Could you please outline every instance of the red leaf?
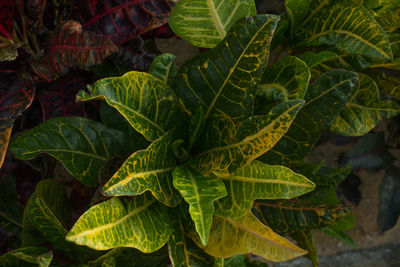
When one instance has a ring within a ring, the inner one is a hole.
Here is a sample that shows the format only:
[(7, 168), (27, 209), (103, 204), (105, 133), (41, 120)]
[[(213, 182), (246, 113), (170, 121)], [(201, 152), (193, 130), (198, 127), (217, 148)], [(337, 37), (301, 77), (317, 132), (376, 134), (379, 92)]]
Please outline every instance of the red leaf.
[(80, 68), (84, 68), (99, 64), (104, 61), (105, 58), (118, 51), (118, 46), (113, 43), (107, 36), (83, 31), (80, 23), (71, 20), (64, 23), (55, 30), (49, 39), (46, 47), (44, 57), (38, 62), (33, 63), (32, 67), (37, 75), (44, 79), (49, 81), (52, 80), (58, 76), (66, 74), (70, 68), (78, 67)]
[(41, 89), (38, 93), (38, 98), (42, 111), (43, 117), (43, 121), (47, 120), (54, 117), (65, 116), (82, 116), (84, 113), (84, 108), (82, 103), (76, 102), (76, 94), (81, 90), (86, 88), (87, 84), (80, 74), (79, 72), (71, 72), (65, 76), (52, 82), (45, 88)]
[(119, 44), (129, 41), (144, 33), (156, 28), (167, 23), (171, 11), (174, 4), (178, 0), (129, 0), (131, 1), (115, 0), (100, 1), (90, 0), (75, 0), (77, 11), (82, 22), (85, 30), (89, 30), (104, 34), (108, 36), (115, 42)]
[(14, 4), (14, 0), (1, 0), (0, 3), (0, 35), (10, 40), (14, 39), (13, 38), (13, 18)]
[(3, 163), (6, 152), (8, 145), (14, 121), (19, 114), (28, 108), (31, 104), (33, 100), (35, 89), (34, 83), (30, 79), (22, 80), (0, 80), (0, 168)]

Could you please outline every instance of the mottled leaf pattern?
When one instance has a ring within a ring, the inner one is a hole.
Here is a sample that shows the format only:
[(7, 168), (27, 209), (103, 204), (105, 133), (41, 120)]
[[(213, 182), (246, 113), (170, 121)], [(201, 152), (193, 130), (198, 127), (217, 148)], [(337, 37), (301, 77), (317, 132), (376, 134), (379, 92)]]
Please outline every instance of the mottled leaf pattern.
[(303, 159), (313, 147), (323, 132), (337, 115), (344, 106), (349, 96), (355, 90), (358, 74), (341, 70), (335, 70), (324, 74), (309, 87), (305, 96), (305, 104), (294, 120), (289, 130), (273, 148), (259, 159), (269, 164), (280, 164), (289, 165), (293, 163), (298, 162)]
[(257, 88), (257, 94), (273, 100), (279, 99), (285, 101), (303, 98), (306, 92), (311, 75), (310, 70), (304, 62), (296, 57), (289, 56), (268, 67), (267, 68)]
[(306, 229), (314, 229), (323, 227), (333, 225), (350, 213), (352, 209), (351, 207), (342, 205), (329, 205), (309, 203), (305, 203), (293, 201), (272, 200), (264, 201), (259, 200), (255, 204), (256, 208), (261, 212), (263, 221), (279, 234), (286, 234), (295, 231), (300, 231)]
[(334, 45), (339, 49), (350, 54), (363, 55), (378, 59), (392, 59), (392, 54), (388, 38), (384, 30), (374, 19), (367, 9), (360, 5), (350, 1), (332, 1), (333, 4), (320, 10), (305, 24), (303, 30), (304, 34), (300, 35), (304, 38), (303, 44), (312, 45)]
[(1, 80), (0, 83), (0, 168), (3, 164), (9, 141), (14, 121), (18, 115), (19, 115), (30, 106), (33, 100), (35, 92), (35, 86), (32, 81), (28, 80), (22, 81), (14, 80)]
[(274, 146), (282, 136), (286, 133), (297, 113), (304, 104), (304, 100), (291, 100), (277, 105), (270, 111), (268, 115), (251, 117), (243, 122), (238, 128), (236, 132), (236, 140), (228, 144), (215, 147), (202, 152), (193, 158), (190, 164), (193, 168), (205, 176), (213, 174), (222, 177), (229, 176), (233, 174), (239, 169), (247, 165), (253, 160), (263, 154)]
[(397, 102), (389, 100), (383, 101), (380, 98), (378, 87), (372, 79), (365, 75), (359, 73), (359, 80), (356, 89), (348, 100), (344, 108), (336, 119), (332, 123), (329, 130), (337, 134), (348, 136), (361, 136), (366, 134), (381, 121), (381, 113), (393, 116), (400, 113), (400, 106)]
[(160, 80), (149, 74), (146, 73), (131, 71), (120, 77), (105, 78), (98, 81), (89, 87), (89, 94), (83, 91), (80, 92), (77, 97), (80, 101), (86, 101), (96, 99), (104, 99), (111, 106), (117, 109), (137, 131), (141, 133), (147, 140), (152, 141), (164, 135), (168, 130), (177, 125), (183, 117), (179, 104), (173, 91)]
[(179, 194), (174, 188), (172, 184), (172, 170), (176, 167), (176, 162), (174, 157), (170, 150), (171, 138), (171, 134), (167, 134), (160, 138), (153, 143), (145, 150), (141, 150), (134, 153), (126, 160), (120, 168), (103, 187), (103, 193), (109, 196), (131, 196), (141, 194), (148, 190), (162, 203), (169, 206), (176, 206), (180, 200)]
[(80, 245), (85, 245), (97, 250), (105, 250), (118, 247), (132, 247), (148, 254), (161, 248), (168, 240), (172, 230), (166, 207), (159, 203), (147, 193), (136, 197), (129, 201), (126, 209), (119, 198), (113, 198), (92, 207), (81, 216), (70, 231), (66, 237), (67, 241), (73, 242)]
[(271, 15), (259, 15), (253, 18), (242, 19), (235, 23), (223, 41), (213, 49), (188, 61), (181, 67), (172, 87), (181, 99), (188, 110), (192, 112), (196, 107), (200, 105), (205, 109), (205, 118), (212, 114), (225, 114), (236, 119), (242, 119), (247, 117), (251, 114), (253, 102), (253, 97), (249, 94), (249, 90), (256, 85), (259, 81), (266, 65), (269, 54), (269, 48), (273, 33), (276, 27), (279, 17)]
[(254, 16), (257, 14), (254, 0), (233, 0), (229, 1), (219, 0), (182, 0), (174, 7), (169, 20), (169, 25), (174, 32), (181, 38), (190, 42), (195, 46), (207, 48), (213, 48), (224, 38), (234, 22), (241, 18)]
[(175, 63), (176, 56), (171, 54), (166, 53), (158, 56), (154, 59), (150, 68), (149, 73), (163, 81), (165, 85), (166, 84), (171, 85), (178, 71), (178, 67)]
[(34, 158), (41, 153), (46, 153), (58, 159), (71, 174), (84, 184), (94, 187), (97, 183), (97, 172), (101, 165), (105, 163), (107, 159), (119, 154), (123, 154), (131, 152), (131, 145), (127, 135), (115, 130), (109, 128), (97, 122), (88, 119), (77, 117), (62, 117), (51, 119), (28, 131), (14, 140), (11, 146), (11, 150), (17, 158), (26, 160)]
[(4, 254), (0, 258), (0, 265), (4, 267), (13, 267), (20, 266), (29, 267), (31, 266), (46, 267), (50, 266), (53, 256), (52, 252), (43, 247), (23, 247), (25, 248), (16, 249)]
[(214, 219), (208, 244), (206, 247), (203, 247), (204, 251), (215, 257), (224, 258), (240, 254), (244, 254), (251, 253), (272, 261), (284, 261), (299, 256), (304, 255), (306, 252), (275, 233), (268, 227), (262, 224), (253, 214), (249, 213), (237, 220), (215, 216)]
[(230, 177), (221, 177), (225, 184), (228, 194), (227, 196), (217, 201), (215, 205), (216, 209), (216, 214), (220, 216), (232, 218), (240, 218), (251, 210), (254, 199), (288, 199), (293, 198), (311, 191), (315, 188), (315, 184), (303, 176), (294, 172), (287, 168), (282, 166), (272, 166), (258, 161), (254, 161), (249, 165), (243, 168)]
[(75, 21), (70, 20), (60, 25), (52, 34), (47, 42), (44, 55), (39, 61), (34, 63), (33, 67), (37, 75), (47, 80), (51, 80), (59, 76), (67, 73), (70, 68), (78, 67), (81, 68), (89, 67), (100, 63), (104, 61), (106, 57), (118, 51), (118, 46), (113, 43), (109, 38), (103, 35), (98, 35), (92, 32), (84, 32), (80, 23)]
[(203, 245), (207, 245), (213, 218), (214, 210), (214, 201), (223, 197), (227, 194), (224, 183), (216, 177), (206, 178), (200, 175), (187, 167), (181, 166), (173, 170), (173, 182), (174, 186), (181, 194), (187, 203), (190, 205), (189, 212), (195, 224), (196, 229)]

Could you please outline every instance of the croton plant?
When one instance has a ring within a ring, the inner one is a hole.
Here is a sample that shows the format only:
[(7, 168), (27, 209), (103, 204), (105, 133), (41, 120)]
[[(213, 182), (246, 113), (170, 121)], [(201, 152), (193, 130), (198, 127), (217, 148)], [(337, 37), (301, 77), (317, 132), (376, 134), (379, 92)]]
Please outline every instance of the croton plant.
[[(400, 80), (395, 74), (400, 67), (400, 4), (394, 0), (337, 1), (329, 0), (285, 0), (286, 13), (277, 15), (261, 14), (253, 0), (212, 0), (54, 1), (1, 1), (0, 52), (0, 114), (1, 176), (0, 217), (1, 235), (14, 236), (7, 246), (12, 249), (0, 257), (0, 266), (203, 266), (265, 266), (266, 261), (285, 261), (305, 254), (317, 267), (318, 261), (312, 230), (317, 229), (355, 246), (354, 241), (344, 233), (355, 225), (352, 207), (339, 202), (335, 189), (352, 171), (351, 165), (333, 168), (304, 159), (326, 131), (345, 136), (364, 136), (384, 119), (400, 114), (399, 93)], [(160, 54), (155, 58), (152, 38), (175, 36), (203, 49), (201, 53), (178, 67), (172, 54)], [(40, 173), (34, 192), (24, 199), (19, 196), (21, 189), (15, 186), (15, 172), (24, 162)], [(28, 120), (39, 114), (40, 120), (27, 126), (16, 116), (25, 111), (22, 117)], [(60, 163), (49, 167), (53, 157)], [(10, 135), (12, 140), (6, 156)], [(39, 102), (39, 111), (33, 108)]]

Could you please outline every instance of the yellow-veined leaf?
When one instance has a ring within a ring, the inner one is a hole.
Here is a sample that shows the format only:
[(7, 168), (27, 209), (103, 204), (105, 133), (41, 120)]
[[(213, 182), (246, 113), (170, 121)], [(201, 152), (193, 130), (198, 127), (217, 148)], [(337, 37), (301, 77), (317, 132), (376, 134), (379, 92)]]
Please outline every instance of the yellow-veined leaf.
[(4, 254), (0, 258), (0, 266), (5, 267), (14, 267), (18, 266), (31, 267), (39, 266), (37, 267), (46, 267), (50, 266), (50, 264), (53, 258), (53, 253), (45, 248), (43, 247), (26, 247), (10, 251)]
[(165, 85), (166, 84), (171, 85), (178, 71), (178, 67), (175, 63), (176, 56), (171, 54), (165, 53), (158, 56), (154, 59), (150, 68), (149, 73), (163, 81)]

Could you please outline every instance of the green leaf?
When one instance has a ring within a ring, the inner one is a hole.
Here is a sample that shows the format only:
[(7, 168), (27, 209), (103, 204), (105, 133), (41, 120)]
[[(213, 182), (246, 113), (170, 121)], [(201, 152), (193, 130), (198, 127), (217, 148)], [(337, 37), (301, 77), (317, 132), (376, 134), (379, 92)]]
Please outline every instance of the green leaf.
[(172, 87), (181, 99), (184, 104), (189, 111), (193, 112), (196, 107), (200, 105), (205, 109), (205, 118), (212, 114), (225, 114), (236, 119), (242, 119), (247, 117), (252, 113), (253, 97), (248, 93), (259, 81), (268, 61), (270, 43), (279, 18), (278, 16), (268, 15), (259, 15), (253, 18), (243, 19), (236, 22), (223, 41), (213, 49), (188, 61), (181, 67)]
[(375, 71), (371, 72), (366, 73), (372, 78), (373, 78), (377, 85), (381, 93), (389, 95), (394, 98), (398, 100), (400, 100), (400, 78), (395, 76), (391, 76), (386, 74), (382, 71)]
[(109, 257), (111, 258), (107, 258), (104, 262), (103, 260), (102, 267), (114, 267), (116, 266), (116, 262), (114, 257)]
[(214, 207), (213, 203), (214, 201), (223, 197), (227, 194), (224, 183), (216, 177), (206, 178), (193, 171), (187, 167), (179, 166), (173, 172), (173, 185), (181, 194), (187, 203), (190, 205), (189, 212), (195, 224), (196, 229), (201, 239), (202, 245), (207, 245), (214, 212)]
[(308, 230), (315, 229), (333, 225), (346, 216), (351, 212), (352, 208), (344, 205), (329, 205), (312, 203), (310, 202), (273, 200), (263, 201), (259, 200), (255, 203), (256, 209), (260, 212), (263, 222), (270, 226), (275, 231), (280, 234), (287, 234), (296, 231)]
[(269, 164), (289, 165), (298, 163), (306, 156), (318, 140), (325, 129), (329, 126), (332, 121), (338, 114), (344, 106), (350, 94), (354, 91), (358, 76), (356, 73), (349, 72), (341, 70), (337, 70), (328, 72), (318, 78), (314, 83), (310, 85), (304, 98), (306, 102), (304, 106), (297, 115), (288, 131), (272, 149), (260, 158), (260, 160)]
[(254, 199), (288, 199), (293, 198), (311, 191), (315, 188), (314, 183), (310, 181), (302, 175), (295, 173), (291, 170), (283, 166), (272, 166), (258, 161), (254, 161), (237, 172), (232, 176), (219, 178), (224, 181), (228, 194), (227, 196), (221, 199), (216, 202), (216, 214), (220, 216), (232, 218), (240, 218), (251, 210)]
[(351, 1), (332, 1), (330, 7), (325, 7), (319, 10), (305, 24), (301, 34), (302, 44), (315, 46), (316, 45), (333, 45), (340, 50), (349, 54), (362, 55), (377, 59), (392, 59), (392, 53), (388, 37), (384, 30), (375, 20), (366, 8)]
[(304, 256), (308, 258), (312, 261), (314, 267), (318, 267), (319, 263), (317, 252), (315, 246), (314, 239), (311, 231), (309, 230), (304, 230), (302, 231), (297, 231), (293, 233), (290, 235), (297, 243), (300, 247), (308, 251), (308, 252), (309, 253)]
[(304, 52), (303, 54), (297, 55), (297, 57), (307, 64), (310, 69), (328, 60), (330, 60), (336, 58), (338, 55), (336, 53), (329, 51), (324, 51), (317, 53), (312, 52), (308, 51), (309, 52)]
[(386, 32), (390, 33), (395, 32), (399, 27), (400, 29), (400, 8), (397, 9), (393, 11), (391, 10), (387, 12), (382, 13), (375, 17), (376, 21), (381, 25)]
[(237, 220), (215, 216), (214, 218), (210, 236), (208, 243), (206, 247), (200, 245), (197, 239), (193, 240), (207, 253), (215, 257), (222, 258), (231, 257), (240, 254), (245, 254), (250, 253), (272, 261), (285, 261), (305, 254), (306, 252), (282, 237), (273, 232), (270, 228), (261, 223), (253, 214), (249, 213)]
[(16, 190), (15, 177), (12, 173), (0, 179), (0, 227), (5, 230), (10, 234), (14, 234), (17, 236), (19, 236), (23, 227), (23, 207), (18, 200), (18, 194)]
[(19, 267), (17, 266), (26, 267), (33, 266), (46, 267), (50, 266), (53, 256), (52, 252), (43, 247), (26, 247), (24, 248), (16, 249), (4, 254), (0, 258), (0, 266), (7, 267)]
[(348, 136), (361, 136), (366, 134), (378, 124), (381, 120), (381, 112), (387, 113), (393, 116), (400, 113), (400, 106), (397, 102), (389, 100), (383, 101), (381, 100), (378, 88), (376, 84), (372, 79), (365, 75), (359, 73), (359, 80), (356, 89), (349, 98), (345, 106), (337, 117), (330, 126), (330, 131), (336, 134)]
[(141, 150), (134, 153), (126, 160), (120, 168), (103, 187), (103, 193), (108, 196), (130, 196), (139, 195), (150, 190), (157, 200), (168, 206), (176, 206), (181, 199), (178, 192), (173, 188), (171, 171), (176, 167), (176, 161), (169, 148), (172, 140), (172, 134), (167, 134), (158, 139), (145, 150)]
[(148, 194), (144, 194), (136, 197), (129, 201), (126, 209), (121, 201), (117, 198), (113, 198), (92, 207), (81, 216), (67, 235), (66, 240), (81, 245), (85, 245), (97, 250), (105, 250), (118, 247), (132, 247), (138, 249), (143, 252), (148, 253), (158, 250), (167, 242), (172, 231), (171, 224), (168, 215), (167, 208), (158, 202)]
[(342, 231), (333, 229), (329, 227), (324, 228), (320, 229), (320, 231), (326, 234), (337, 238), (343, 241), (349, 245), (354, 248), (358, 248), (357, 247), (356, 243), (352, 240), (352, 238)]
[(47, 121), (32, 129), (15, 139), (11, 145), (11, 150), (17, 158), (25, 160), (32, 159), (42, 153), (46, 153), (58, 159), (71, 174), (84, 184), (89, 186), (93, 186), (97, 185), (97, 172), (100, 167), (105, 161), (113, 156), (131, 152), (131, 146), (127, 135), (115, 130), (109, 128), (97, 122), (85, 118), (75, 117), (59, 117)]
[(183, 39), (188, 41), (195, 46), (207, 48), (213, 48), (224, 38), (234, 22), (241, 18), (254, 16), (257, 14), (254, 0), (233, 0), (229, 1), (217, 0), (180, 0), (172, 11), (169, 20), (169, 25), (176, 34)]
[[(256, 158), (260, 156), (273, 147), (278, 141), (287, 131), (297, 113), (304, 104), (304, 100), (291, 100), (277, 105), (270, 111), (268, 115), (250, 117), (241, 124), (236, 131), (236, 140), (228, 144), (224, 144), (204, 151), (194, 157), (190, 164), (195, 170), (206, 176), (213, 174), (220, 177), (225, 177), (233, 174), (241, 168), (247, 165)], [(215, 135), (221, 134), (216, 132)]]
[(229, 258), (217, 258), (215, 259), (213, 267), (246, 267), (246, 256), (244, 255), (239, 255)]
[(303, 21), (307, 16), (309, 13), (311, 8), (310, 5), (312, 4), (313, 0), (286, 0), (285, 3), (286, 10), (289, 18), (290, 24), (290, 34), (293, 35), (295, 31), (295, 30)]
[(309, 68), (303, 61), (293, 56), (289, 56), (272, 65), (268, 66), (257, 88), (257, 94), (275, 100), (279, 99), (280, 100), (286, 101), (294, 99), (302, 99), (306, 92), (311, 75)]
[(152, 141), (162, 136), (169, 130), (175, 126), (183, 119), (183, 114), (180, 108), (174, 92), (159, 79), (147, 73), (132, 71), (120, 77), (115, 77), (107, 78), (96, 81), (93, 85), (88, 87), (89, 93), (82, 91), (77, 95), (77, 99), (81, 101), (87, 101), (97, 99), (104, 99), (111, 106), (117, 109), (134, 128), (144, 136), (147, 140)]
[(191, 148), (196, 142), (197, 142), (204, 130), (205, 126), (205, 120), (204, 116), (205, 116), (202, 106), (199, 106), (194, 112), (190, 119), (189, 132), (189, 144)]
[(164, 84), (171, 85), (178, 71), (178, 67), (175, 63), (176, 56), (172, 54), (165, 53), (158, 56), (154, 59), (150, 68), (149, 73), (158, 78), (164, 82)]

